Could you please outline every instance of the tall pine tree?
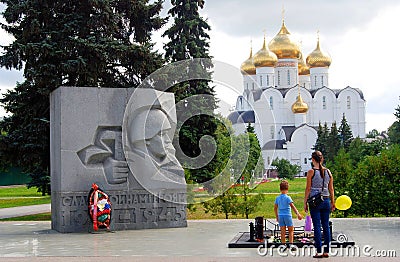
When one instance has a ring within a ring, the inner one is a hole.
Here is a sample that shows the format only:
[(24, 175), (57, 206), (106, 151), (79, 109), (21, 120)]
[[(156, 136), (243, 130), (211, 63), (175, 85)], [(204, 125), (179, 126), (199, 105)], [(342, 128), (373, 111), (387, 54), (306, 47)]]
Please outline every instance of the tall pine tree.
[(3, 52), (0, 58), (0, 65), (5, 68), (23, 70), (25, 81), (18, 84), (15, 89), (7, 92), (0, 101), (10, 116), (5, 118), (0, 125), (3, 134), (0, 138), (0, 152), (2, 166), (19, 166), (33, 178), (28, 186), (35, 186), (43, 194), (50, 192), (49, 111), (49, 94), (60, 85), (79, 86), (134, 87), (150, 73), (162, 65), (163, 61), (162, 56), (152, 51), (152, 45), (150, 38), (152, 31), (160, 28), (165, 21), (158, 16), (162, 6), (162, 0), (149, 4), (149, 0), (92, 0), (72, 1), (50, 0), (28, 0), (22, 1), (0, 0), (6, 7), (3, 16), (6, 22), (1, 26), (16, 39), (9, 46), (3, 46)]
[[(199, 142), (201, 137), (209, 135), (215, 138), (215, 132), (217, 127), (217, 123), (214, 116), (214, 111), (216, 108), (216, 100), (213, 98), (215, 93), (214, 88), (210, 86), (210, 80), (190, 80), (186, 82), (180, 83), (167, 90), (175, 94), (176, 102), (182, 101), (190, 101), (185, 106), (184, 110), (178, 111), (178, 126), (182, 125), (178, 135), (180, 137), (174, 140), (175, 145), (181, 148), (183, 153), (190, 158), (195, 158), (200, 155), (207, 159), (212, 158), (211, 153), (207, 150), (200, 151)], [(209, 51), (209, 36), (207, 32), (211, 29), (206, 20), (201, 17), (198, 10), (204, 7), (204, 0), (171, 0), (172, 6), (168, 13), (174, 20), (172, 26), (162, 35), (169, 38), (169, 42), (164, 45), (166, 59), (171, 62), (175, 62), (185, 60), (192, 60), (196, 58), (210, 58)], [(190, 160), (184, 161), (178, 154), (177, 156), (185, 167), (190, 170), (191, 180), (201, 183), (209, 180), (215, 176), (215, 158), (205, 166), (200, 168), (192, 168), (197, 163), (191, 163)], [(204, 75), (211, 79), (209, 71), (212, 66), (210, 63), (203, 63), (204, 68), (199, 69), (204, 71)], [(210, 95), (213, 99), (204, 99), (200, 96), (193, 99), (185, 100), (194, 95)], [(200, 115), (192, 116), (195, 112), (201, 112)]]
[(317, 139), (313, 149), (319, 151), (325, 156), (327, 152), (327, 149), (326, 149), (328, 145), (327, 144), (328, 142), (329, 130), (327, 126), (327, 125), (326, 121), (323, 127), (319, 121), (319, 124), (317, 132)]
[(394, 114), (396, 118), (396, 120), (388, 129), (388, 133), (390, 141), (393, 144), (400, 144), (400, 105), (398, 105), (396, 109)]
[(333, 162), (341, 146), (340, 144), (340, 140), (337, 127), (336, 122), (333, 122), (331, 127), (330, 132), (327, 139), (326, 152), (325, 158), (327, 161), (331, 161)]
[(341, 143), (341, 147), (343, 147), (346, 151), (347, 152), (353, 139), (353, 137), (351, 129), (346, 119), (344, 113), (343, 115), (339, 129), (339, 135)]

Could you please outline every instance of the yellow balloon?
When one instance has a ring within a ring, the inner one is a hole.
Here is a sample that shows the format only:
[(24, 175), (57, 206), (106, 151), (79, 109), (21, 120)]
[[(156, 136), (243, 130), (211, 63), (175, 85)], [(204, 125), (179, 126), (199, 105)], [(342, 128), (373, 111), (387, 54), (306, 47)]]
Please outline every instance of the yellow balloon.
[(352, 201), (349, 196), (345, 195), (341, 195), (336, 199), (335, 204), (336, 208), (340, 210), (346, 210), (350, 208), (352, 204)]

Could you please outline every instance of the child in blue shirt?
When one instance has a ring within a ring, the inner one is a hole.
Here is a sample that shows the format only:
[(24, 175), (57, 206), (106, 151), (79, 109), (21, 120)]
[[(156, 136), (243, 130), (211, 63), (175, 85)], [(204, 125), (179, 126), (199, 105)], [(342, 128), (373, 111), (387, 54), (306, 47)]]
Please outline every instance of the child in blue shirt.
[(287, 195), (289, 186), (288, 182), (286, 180), (282, 180), (280, 184), (280, 188), (281, 194), (276, 197), (274, 208), (276, 219), (279, 224), (281, 232), (281, 239), (282, 243), (286, 243), (286, 227), (288, 228), (289, 234), (289, 243), (293, 243), (294, 237), (294, 230), (292, 218), (291, 209), (295, 211), (298, 219), (301, 220), (302, 216), (298, 211), (294, 204), (290, 196)]

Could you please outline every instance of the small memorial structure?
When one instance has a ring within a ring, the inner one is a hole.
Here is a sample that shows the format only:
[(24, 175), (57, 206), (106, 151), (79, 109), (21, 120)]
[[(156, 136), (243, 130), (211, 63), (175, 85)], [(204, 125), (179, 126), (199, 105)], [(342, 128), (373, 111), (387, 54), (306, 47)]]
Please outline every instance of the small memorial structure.
[[(228, 244), (228, 248), (259, 248), (260, 246), (264, 248), (278, 248), (283, 245), (293, 245), (299, 248), (313, 246), (314, 244), (314, 237), (313, 230), (307, 231), (304, 226), (294, 226), (294, 243), (290, 243), (282, 244), (282, 237), (285, 237), (289, 235), (281, 236), (279, 224), (271, 221), (262, 217), (256, 217), (254, 222), (249, 222), (249, 232), (239, 232)], [(330, 222), (331, 242), (331, 248), (345, 248), (355, 245), (355, 241), (342, 232), (334, 232), (333, 229), (332, 222)]]

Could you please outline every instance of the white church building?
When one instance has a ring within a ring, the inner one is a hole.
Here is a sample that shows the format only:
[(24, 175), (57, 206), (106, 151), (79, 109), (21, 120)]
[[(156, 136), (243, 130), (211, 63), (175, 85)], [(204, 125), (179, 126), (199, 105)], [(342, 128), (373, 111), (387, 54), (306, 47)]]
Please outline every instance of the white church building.
[(343, 114), (350, 126), (354, 137), (365, 138), (365, 100), (362, 91), (348, 86), (342, 89), (335, 89), (329, 85), (329, 67), (331, 63), (331, 57), (321, 49), (319, 37), (314, 50), (304, 59), (298, 43), (293, 40), (283, 21), (279, 33), (267, 44), (265, 38), (261, 49), (254, 56), (251, 49), (249, 58), (241, 64), (241, 69), (243, 76), (243, 94), (237, 98), (235, 109), (227, 118), (231, 121), (236, 134), (243, 133), (249, 123), (254, 126), (255, 131), (259, 140), (266, 169), (270, 167), (273, 160), (277, 158), (284, 158), (300, 166), (303, 173), (310, 169), (310, 157), (317, 138), (318, 125), (326, 122), (329, 129), (334, 121), (339, 127)]

